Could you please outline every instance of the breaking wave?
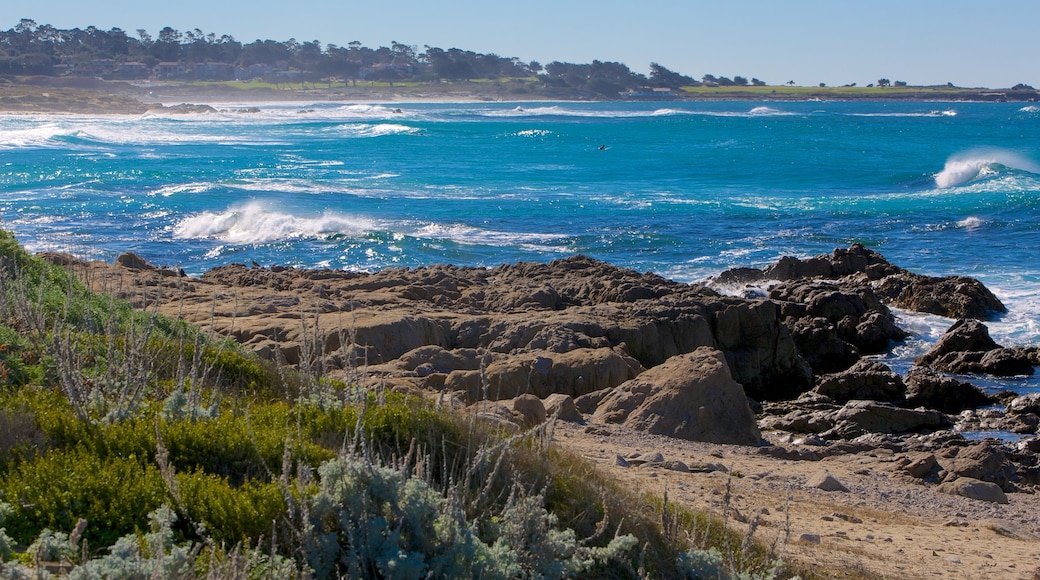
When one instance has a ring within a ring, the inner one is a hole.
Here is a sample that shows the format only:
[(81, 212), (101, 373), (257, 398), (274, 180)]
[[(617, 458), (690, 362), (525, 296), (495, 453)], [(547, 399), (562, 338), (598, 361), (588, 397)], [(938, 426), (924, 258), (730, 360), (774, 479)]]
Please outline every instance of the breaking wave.
[(230, 208), (222, 212), (203, 212), (181, 220), (174, 228), (174, 237), (181, 239), (219, 239), (231, 244), (258, 244), (290, 239), (321, 238), (337, 235), (357, 235), (376, 229), (377, 225), (374, 220), (330, 212), (313, 217), (298, 216), (273, 210), (268, 205), (257, 202)]
[(994, 176), (1008, 170), (1017, 170), (1040, 174), (1040, 165), (1016, 153), (1004, 150), (994, 149), (992, 150), (975, 150), (956, 155), (948, 159), (943, 170), (934, 176), (936, 186), (943, 189), (962, 185), (975, 180)]

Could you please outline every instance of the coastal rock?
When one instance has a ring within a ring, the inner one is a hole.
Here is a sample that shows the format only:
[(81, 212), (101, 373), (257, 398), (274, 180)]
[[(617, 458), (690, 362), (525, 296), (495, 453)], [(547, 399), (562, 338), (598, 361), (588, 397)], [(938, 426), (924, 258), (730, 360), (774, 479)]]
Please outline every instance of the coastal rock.
[(965, 477), (961, 477), (951, 481), (944, 482), (938, 486), (937, 491), (952, 495), (956, 495), (972, 499), (1002, 504), (1007, 504), (1009, 501), (1003, 490), (995, 484)]
[(462, 393), (464, 398), (471, 403), (484, 399), (496, 400), (510, 399), (524, 393), (531, 393), (541, 399), (555, 393), (565, 394), (574, 397), (619, 385), (635, 377), (643, 370), (637, 361), (611, 348), (579, 349), (560, 354), (547, 352), (518, 353), (511, 356), (496, 356), (481, 369), (451, 371), (444, 380), (444, 389)]
[(1007, 309), (1000, 300), (977, 279), (963, 276), (933, 277), (901, 274), (887, 278), (878, 285), (878, 291), (891, 299), (893, 305), (917, 312), (929, 313), (957, 319), (969, 318), (988, 320), (995, 314), (1006, 313)]
[(847, 369), (860, 359), (860, 352), (855, 346), (839, 338), (837, 326), (826, 318), (818, 317), (807, 317), (795, 320), (791, 324), (793, 340), (806, 361), (814, 371), (822, 373), (832, 373)]
[(975, 385), (944, 376), (926, 367), (917, 366), (910, 369), (903, 379), (906, 386), (906, 406), (911, 408), (922, 407), (938, 410), (945, 413), (955, 414), (967, 409), (972, 409), (991, 404), (994, 400)]
[(854, 400), (844, 405), (835, 415), (835, 428), (820, 435), (829, 438), (840, 438), (849, 439), (868, 433), (879, 433), (886, 434), (931, 431), (951, 426), (952, 422), (946, 415), (937, 411), (922, 409), (908, 409), (897, 407), (889, 403), (872, 401)]
[(965, 318), (956, 321), (940, 338), (932, 348), (924, 355), (917, 360), (918, 364), (930, 364), (947, 354), (962, 352), (984, 352), (1001, 348), (990, 336), (987, 327), (979, 319)]
[(577, 407), (574, 400), (571, 396), (557, 393), (549, 396), (543, 401), (546, 413), (549, 417), (555, 417), (563, 421), (583, 423), (584, 419)]
[(529, 394), (525, 394), (513, 399), (512, 408), (513, 412), (521, 418), (523, 425), (528, 427), (540, 424), (546, 420), (547, 414), (546, 408), (538, 397)]
[(901, 403), (904, 399), (906, 388), (901, 377), (883, 363), (867, 360), (861, 360), (850, 368), (841, 372), (821, 377), (818, 381), (814, 391), (835, 401), (842, 403), (858, 399)]
[(761, 436), (741, 385), (733, 380), (724, 356), (720, 351), (705, 347), (688, 354), (676, 356), (612, 390), (601, 402), (593, 416), (595, 421), (619, 423), (652, 433), (690, 440), (756, 446), (761, 443)]
[(949, 478), (956, 477), (969, 478), (993, 483), (1004, 489), (1010, 490), (1009, 484), (1015, 470), (1000, 447), (985, 443), (981, 443), (965, 447), (950, 447), (937, 454), (937, 460), (947, 473)]
[(961, 319), (954, 323), (937, 342), (935, 346), (915, 362), (920, 365), (929, 365), (940, 371), (961, 374), (988, 374), (998, 376), (1032, 375), (1037, 359), (1035, 349), (1025, 348), (1003, 348), (990, 337), (987, 327), (980, 321), (973, 319)]
[(1014, 398), (1007, 406), (1007, 412), (1012, 414), (1019, 415), (1031, 414), (1040, 415), (1040, 393), (1031, 393)]
[(125, 268), (136, 270), (152, 270), (156, 268), (143, 258), (136, 254), (130, 251), (121, 253), (117, 258), (116, 263)]

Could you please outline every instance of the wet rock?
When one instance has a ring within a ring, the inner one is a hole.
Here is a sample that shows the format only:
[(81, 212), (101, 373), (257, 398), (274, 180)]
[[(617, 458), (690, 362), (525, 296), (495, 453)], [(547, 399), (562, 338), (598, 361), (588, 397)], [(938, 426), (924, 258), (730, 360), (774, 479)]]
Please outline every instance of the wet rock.
[(1031, 393), (1014, 398), (1007, 406), (1007, 412), (1012, 414), (1019, 415), (1031, 414), (1040, 415), (1040, 393)]
[(935, 314), (957, 319), (968, 318), (987, 320), (995, 314), (1006, 313), (1007, 309), (997, 297), (976, 279), (962, 276), (938, 277), (931, 277), (912, 275), (891, 276), (879, 285), (879, 292), (890, 297), (894, 305), (914, 311)]
[(987, 328), (979, 319), (965, 318), (956, 321), (927, 353), (918, 359), (917, 363), (926, 365), (930, 364), (944, 355), (961, 352), (984, 352), (1001, 347), (990, 336)]
[(914, 367), (904, 377), (906, 388), (906, 407), (924, 407), (952, 414), (992, 404), (994, 400), (975, 385), (944, 376), (926, 367)]

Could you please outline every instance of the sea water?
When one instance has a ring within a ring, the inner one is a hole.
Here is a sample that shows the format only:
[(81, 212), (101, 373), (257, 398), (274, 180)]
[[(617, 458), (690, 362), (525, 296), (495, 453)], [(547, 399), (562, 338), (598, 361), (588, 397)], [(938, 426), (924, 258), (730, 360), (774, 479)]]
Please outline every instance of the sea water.
[[(859, 242), (918, 274), (976, 276), (998, 295), (1011, 312), (988, 325), (995, 340), (1008, 346), (1040, 344), (1040, 106), (1006, 103), (878, 102), (456, 103), (288, 103), (216, 105), (217, 113), (122, 116), (0, 114), (0, 227), (13, 231), (29, 251), (56, 250), (107, 261), (130, 249), (155, 264), (181, 267), (191, 275), (232, 262), (363, 270), (445, 263), (486, 267), (523, 260), (543, 262), (577, 253), (685, 282), (703, 281), (730, 267), (761, 267), (785, 256), (809, 257)], [(885, 360), (903, 372), (953, 321), (900, 311), (901, 324), (914, 334)], [(1038, 379), (974, 379), (987, 390), (1040, 391)]]

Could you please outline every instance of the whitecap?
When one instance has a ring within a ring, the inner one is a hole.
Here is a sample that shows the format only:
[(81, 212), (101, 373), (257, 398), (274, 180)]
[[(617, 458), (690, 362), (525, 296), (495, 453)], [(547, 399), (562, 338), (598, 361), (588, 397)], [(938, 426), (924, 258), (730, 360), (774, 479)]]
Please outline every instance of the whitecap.
[(1019, 112), (1028, 113), (1040, 113), (1040, 106), (1033, 105), (1029, 105), (1023, 107), (1019, 109)]
[(376, 223), (370, 219), (330, 212), (315, 216), (302, 216), (278, 211), (265, 204), (252, 202), (240, 206), (232, 207), (222, 212), (203, 212), (183, 219), (174, 227), (174, 237), (181, 239), (218, 239), (231, 244), (258, 244), (290, 239), (311, 238), (322, 238), (332, 235), (358, 235), (376, 229)]
[(957, 227), (965, 229), (969, 231), (973, 231), (978, 229), (985, 223), (983, 219), (973, 216), (971, 216), (962, 220), (961, 220), (956, 223)]
[(1010, 151), (997, 149), (978, 149), (956, 155), (948, 159), (943, 170), (934, 176), (936, 186), (942, 189), (958, 186), (980, 178), (990, 177), (999, 173), (1002, 168), (1020, 170), (1040, 174), (1040, 165), (1016, 153)]
[(421, 133), (420, 129), (406, 125), (390, 123), (381, 123), (377, 124), (350, 124), (339, 126), (339, 132), (345, 136), (362, 138), (387, 136), (394, 135), (416, 135)]
[(516, 133), (515, 132), (515, 136), (522, 137), (543, 137), (547, 136), (552, 135), (552, 131), (543, 129), (530, 129), (528, 130), (523, 130)]

